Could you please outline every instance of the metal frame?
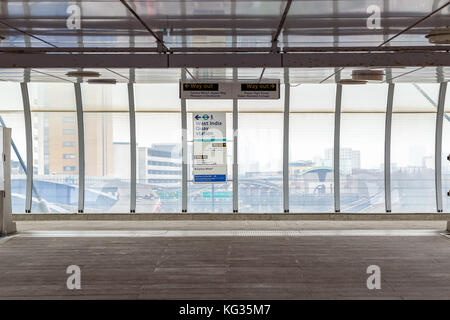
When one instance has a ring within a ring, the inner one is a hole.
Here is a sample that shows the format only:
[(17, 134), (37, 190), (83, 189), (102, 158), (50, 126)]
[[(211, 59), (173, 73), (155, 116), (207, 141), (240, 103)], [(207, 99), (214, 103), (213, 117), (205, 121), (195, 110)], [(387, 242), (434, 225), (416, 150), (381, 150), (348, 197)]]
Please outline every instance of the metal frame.
[[(181, 101), (181, 116), (182, 138), (182, 212), (185, 213), (187, 212), (188, 200), (188, 169), (187, 164), (188, 166), (188, 158), (187, 135), (187, 116), (186, 103), (186, 99), (182, 98)], [(182, 81), (186, 81), (186, 70), (182, 68), (181, 73)]]
[[(233, 114), (232, 112), (233, 120), (233, 169), (232, 167), (233, 173), (232, 189), (233, 191), (233, 213), (238, 213), (239, 207), (239, 200), (238, 196), (239, 192), (238, 173), (239, 168), (238, 167), (238, 125), (239, 127), (238, 120), (238, 100), (233, 98)], [(233, 68), (233, 79), (237, 81), (238, 74), (238, 70), (235, 68)]]
[(439, 213), (443, 212), (442, 182), (442, 151), (443, 121), (445, 102), (446, 93), (447, 89), (447, 82), (442, 82), (440, 85), (438, 105), (437, 111), (436, 122), (435, 145), (435, 178), (436, 200), (436, 208)]
[(284, 213), (289, 213), (289, 142), (290, 108), (290, 92), (289, 73), (289, 69), (285, 67), (284, 72), (285, 98), (284, 112), (283, 127), (283, 173), (283, 201)]
[(392, 117), (393, 101), (395, 85), (391, 82), (388, 87), (387, 105), (386, 109), (385, 128), (384, 163), (384, 174), (385, 196), (385, 211), (389, 213), (392, 211), (391, 199), (391, 144)]
[(75, 83), (74, 85), (76, 104), (77, 119), (78, 133), (78, 157), (79, 175), (78, 188), (79, 186), (78, 205), (78, 213), (84, 213), (85, 188), (85, 149), (84, 128), (84, 124), (83, 107), (81, 89), (81, 83)]
[(139, 54), (130, 59), (130, 55), (121, 53), (113, 54), (101, 54), (97, 53), (89, 54), (76, 54), (56, 53), (52, 54), (38, 53), (3, 53), (0, 62), (0, 68), (129, 68), (230, 68), (249, 67), (282, 68), (286, 67), (295, 68), (331, 68), (344, 66), (349, 67), (375, 67), (384, 68), (388, 66), (450, 66), (447, 52), (432, 52), (428, 53), (418, 52), (392, 52), (384, 53), (374, 52), (370, 54), (363, 52), (337, 53), (327, 52), (323, 53), (222, 53), (213, 54), (209, 53), (175, 54)]
[(25, 126), (26, 140), (27, 160), (26, 181), (26, 190), (25, 209), (25, 213), (31, 213), (32, 203), (33, 177), (33, 143), (32, 126), (29, 95), (27, 83), (23, 82), (21, 85), (21, 90), (23, 103), (24, 115)]
[(341, 113), (342, 91), (342, 85), (338, 84), (336, 86), (336, 93), (335, 116), (334, 141), (333, 163), (334, 163), (333, 167), (334, 179), (334, 208), (336, 213), (340, 213), (340, 133)]
[(136, 213), (136, 186), (137, 182), (136, 171), (136, 129), (135, 110), (134, 87), (133, 83), (128, 83), (129, 114), (130, 138), (130, 162), (131, 160), (130, 167), (130, 213)]

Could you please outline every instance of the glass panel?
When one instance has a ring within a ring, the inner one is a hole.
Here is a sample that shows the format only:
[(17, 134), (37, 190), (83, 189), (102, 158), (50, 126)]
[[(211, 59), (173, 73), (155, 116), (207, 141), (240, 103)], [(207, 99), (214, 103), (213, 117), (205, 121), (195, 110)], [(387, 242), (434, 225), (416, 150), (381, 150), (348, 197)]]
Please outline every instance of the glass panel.
[(147, 110), (154, 111), (173, 111), (180, 112), (181, 105), (181, 101), (179, 97), (179, 83), (161, 83), (155, 84), (135, 84), (135, 96), (136, 110), (139, 111)]
[(232, 100), (211, 100), (207, 99), (209, 100), (186, 100), (187, 104), (187, 108), (188, 112), (203, 112), (206, 110), (210, 112), (232, 112), (233, 107), (232, 102)]
[(110, 84), (81, 84), (82, 92), (83, 111), (128, 111), (128, 93), (127, 84), (123, 83), (119, 83), (114, 85)]
[(290, 92), (290, 112), (335, 112), (336, 84), (298, 84), (296, 85), (291, 85)]
[(180, 113), (136, 113), (137, 164), (137, 181), (136, 212), (151, 213), (181, 212), (181, 165), (182, 161), (181, 154), (181, 120)]
[(445, 100), (445, 112), (450, 112), (450, 87), (448, 84), (447, 88)]
[(343, 86), (342, 101), (342, 112), (386, 112), (388, 84), (367, 84), (365, 85), (349, 85)]
[(30, 106), (31, 110), (42, 110), (57, 111), (61, 110), (68, 111), (75, 111), (76, 109), (75, 93), (73, 84), (65, 83), (36, 83), (28, 83), (30, 102)]
[[(227, 141), (227, 183), (207, 184), (209, 183), (193, 183), (193, 176), (192, 172), (193, 168), (192, 160), (193, 154), (193, 113), (187, 113), (187, 119), (188, 129), (187, 133), (188, 141), (188, 175), (189, 179), (188, 188), (188, 212), (204, 212), (208, 213), (221, 212), (232, 212), (232, 171), (233, 149), (233, 131), (232, 127), (233, 123), (232, 117), (232, 113), (226, 113)], [(232, 101), (228, 100), (218, 100), (222, 103), (216, 103), (216, 105), (222, 105), (223, 107), (228, 109), (231, 104), (232, 107)], [(212, 110), (204, 109), (201, 111), (210, 111)]]
[(86, 170), (85, 211), (95, 213), (111, 213), (115, 212), (124, 213), (130, 212), (130, 140), (129, 117), (129, 113), (84, 113), (85, 137), (85, 156)]
[(23, 112), (17, 113), (12, 113), (0, 114), (0, 125), (7, 127), (12, 129), (12, 144), (14, 143), (17, 149), (16, 151), (12, 146), (11, 149), (11, 190), (12, 212), (15, 213), (24, 213), (25, 207), (26, 183), (26, 173), (25, 173), (27, 157), (26, 150), (26, 144), (25, 125)]
[(434, 160), (435, 146), (435, 130), (436, 114), (413, 114), (409, 113), (405, 114), (398, 114), (393, 114), (392, 127), (391, 162), (392, 204), (392, 212), (410, 212), (427, 213), (436, 211), (435, 194)]
[(290, 114), (290, 137), (289, 164), (290, 212), (330, 212), (334, 211), (333, 158), (334, 114), (297, 114)]
[(21, 91), (20, 83), (4, 82), (0, 82), (0, 110), (23, 110), (22, 96)]
[(346, 212), (357, 212), (380, 213), (385, 211), (384, 200), (384, 140), (385, 114), (342, 114), (341, 123), (340, 177), (341, 197), (341, 211)]
[(436, 112), (439, 89), (439, 84), (425, 84), (405, 83), (397, 84), (395, 86), (393, 105), (393, 112)]
[(450, 113), (446, 113), (444, 116), (443, 129), (442, 152), (442, 183), (443, 191), (442, 189), (443, 199), (443, 212), (450, 212), (450, 195), (447, 194), (450, 192), (450, 160), (447, 159), (448, 156), (450, 156)]
[(251, 113), (245, 114), (239, 114), (239, 149), (238, 153), (239, 161), (239, 211), (243, 213), (276, 213), (283, 212), (282, 203), (282, 178), (283, 138), (283, 114), (277, 114), (269, 113), (263, 114)]
[[(32, 112), (32, 119), (33, 141), (33, 192), (32, 213), (73, 213), (77, 211), (78, 197), (78, 161), (77, 130), (76, 112)], [(67, 143), (71, 143), (69, 147)]]

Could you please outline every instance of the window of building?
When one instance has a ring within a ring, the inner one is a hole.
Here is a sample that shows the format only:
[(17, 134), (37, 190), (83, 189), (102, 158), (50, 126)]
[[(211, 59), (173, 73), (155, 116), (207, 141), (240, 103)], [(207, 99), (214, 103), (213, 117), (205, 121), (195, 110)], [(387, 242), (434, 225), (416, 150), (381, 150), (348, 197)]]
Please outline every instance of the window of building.
[(72, 141), (63, 141), (63, 147), (72, 147), (76, 146), (76, 142)]
[(73, 129), (63, 129), (63, 134), (66, 135), (75, 135), (75, 130)]

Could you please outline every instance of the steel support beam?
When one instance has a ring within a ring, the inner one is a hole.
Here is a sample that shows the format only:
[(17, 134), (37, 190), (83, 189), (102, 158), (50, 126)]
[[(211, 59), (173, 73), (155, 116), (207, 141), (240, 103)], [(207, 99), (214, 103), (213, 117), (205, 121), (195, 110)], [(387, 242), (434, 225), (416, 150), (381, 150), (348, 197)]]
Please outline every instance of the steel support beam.
[(391, 82), (388, 87), (387, 105), (386, 109), (385, 128), (384, 161), (384, 175), (385, 197), (385, 211), (390, 213), (392, 209), (391, 204), (391, 142), (392, 116), (393, 105), (393, 101), (395, 85)]
[(201, 67), (224, 68), (254, 67), (281, 68), (287, 67), (296, 68), (345, 67), (364, 67), (409, 66), (450, 66), (450, 53), (444, 52), (398, 52), (380, 53), (376, 52), (370, 53), (337, 53), (330, 52), (326, 53), (256, 53), (240, 54), (236, 53), (198, 54), (144, 54), (134, 55), (132, 60), (129, 54), (51, 54), (39, 53), (33, 54), (5, 53), (0, 55), (0, 68), (138, 68), (190, 68)]
[[(181, 99), (181, 117), (182, 139), (182, 212), (185, 213), (187, 212), (188, 200), (188, 156), (187, 133), (187, 116), (186, 103), (186, 99)], [(181, 70), (182, 81), (186, 81), (186, 69)]]
[(85, 188), (85, 149), (84, 128), (83, 105), (82, 100), (81, 87), (81, 83), (75, 83), (74, 85), (76, 104), (77, 119), (78, 137), (78, 170), (79, 178), (78, 185), (79, 189), (78, 200), (78, 213), (84, 213)]
[(21, 89), (23, 105), (24, 113), (25, 126), (26, 140), (27, 164), (26, 177), (26, 188), (25, 209), (25, 213), (30, 213), (32, 208), (32, 204), (33, 176), (33, 143), (32, 126), (29, 95), (27, 83), (21, 83)]
[(136, 186), (137, 182), (136, 171), (136, 131), (135, 110), (134, 87), (133, 83), (128, 83), (129, 114), (130, 136), (130, 159), (131, 163), (130, 168), (131, 172), (130, 173), (130, 213), (136, 213)]
[(342, 91), (342, 85), (338, 84), (336, 86), (335, 118), (334, 137), (334, 154), (333, 159), (334, 167), (333, 165), (334, 179), (334, 208), (336, 213), (340, 212), (340, 135), (341, 113)]
[(285, 98), (284, 112), (283, 127), (283, 173), (283, 202), (284, 212), (287, 213), (289, 212), (289, 129), (290, 121), (289, 123), (290, 107), (290, 92), (289, 73), (289, 69), (285, 67), (284, 72)]
[[(322, 53), (326, 52), (345, 53), (398, 52), (445, 52), (450, 50), (450, 45), (443, 45), (435, 46), (426, 45), (422, 46), (389, 46), (381, 47), (359, 46), (317, 47), (319, 46), (310, 47), (293, 47), (285, 46), (279, 51), (282, 53)], [(41, 53), (96, 53), (100, 54), (109, 53), (159, 53), (158, 48), (154, 47), (136, 47), (130, 42), (130, 47), (37, 47), (4, 47), (0, 48), (0, 53), (34, 54)], [(272, 52), (272, 47), (171, 47), (171, 51), (176, 54), (183, 53), (268, 53)]]
[(436, 122), (435, 148), (435, 178), (436, 200), (436, 204), (437, 212), (443, 212), (442, 182), (442, 148), (443, 120), (445, 103), (445, 99), (447, 87), (447, 82), (442, 82), (440, 85), (437, 113)]
[[(233, 183), (232, 181), (233, 186), (232, 191), (233, 189), (233, 213), (237, 213), (239, 209), (239, 200), (238, 196), (239, 192), (238, 169), (239, 171), (238, 164), (238, 115), (239, 117), (238, 108), (238, 100), (233, 98)], [(235, 67), (233, 70), (233, 80), (237, 81), (238, 75), (238, 71)]]

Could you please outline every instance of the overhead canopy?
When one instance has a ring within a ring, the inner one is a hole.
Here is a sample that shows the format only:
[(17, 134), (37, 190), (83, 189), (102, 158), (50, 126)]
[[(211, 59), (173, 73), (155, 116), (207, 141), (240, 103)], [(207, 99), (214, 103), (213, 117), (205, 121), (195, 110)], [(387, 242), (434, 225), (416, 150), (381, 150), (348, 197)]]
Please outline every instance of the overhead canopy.
[[(446, 1), (432, 0), (360, 0), (237, 1), (186, 1), (168, 0), (160, 1), (126, 0), (104, 1), (24, 1), (8, 0), (0, 3), (0, 53), (0, 68), (22, 68), (10, 70), (0, 69), (0, 80), (64, 81), (66, 72), (75, 68), (98, 68), (109, 78), (115, 78), (119, 81), (129, 81), (130, 68), (138, 68), (134, 82), (174, 82), (180, 79), (180, 68), (193, 68), (192, 73), (196, 78), (219, 79), (231, 77), (231, 68), (240, 68), (239, 77), (259, 78), (265, 66), (264, 77), (272, 77), (284, 81), (283, 68), (290, 68), (289, 82), (325, 82), (337, 80), (331, 76), (337, 67), (347, 67), (338, 73), (341, 78), (353, 69), (368, 66), (380, 68), (402, 66), (406, 68), (392, 70), (392, 81), (440, 82), (447, 80), (448, 68), (435, 68), (450, 65), (447, 46), (430, 44), (426, 36), (432, 30), (447, 26), (450, 19), (450, 8)], [(29, 76), (24, 69), (33, 68)]]

